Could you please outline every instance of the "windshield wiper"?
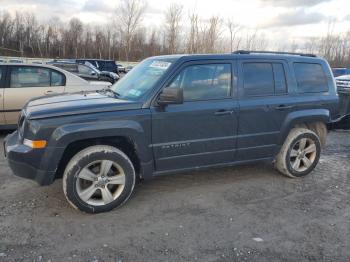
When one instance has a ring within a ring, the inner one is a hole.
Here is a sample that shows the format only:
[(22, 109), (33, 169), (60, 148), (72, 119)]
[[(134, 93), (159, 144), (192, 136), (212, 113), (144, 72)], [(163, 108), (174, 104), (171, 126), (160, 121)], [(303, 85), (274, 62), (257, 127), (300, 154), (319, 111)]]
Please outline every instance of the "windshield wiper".
[(120, 94), (116, 92), (109, 88), (105, 88), (99, 91), (102, 93), (109, 93), (114, 94), (112, 95), (116, 98), (120, 97)]

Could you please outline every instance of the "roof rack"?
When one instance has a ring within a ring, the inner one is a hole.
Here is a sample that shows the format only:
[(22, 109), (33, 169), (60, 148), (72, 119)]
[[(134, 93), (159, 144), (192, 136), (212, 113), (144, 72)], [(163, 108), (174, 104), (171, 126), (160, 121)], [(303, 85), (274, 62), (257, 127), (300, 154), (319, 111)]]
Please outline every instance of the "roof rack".
[(249, 54), (254, 53), (259, 54), (273, 54), (290, 55), (295, 55), (309, 57), (317, 57), (316, 55), (312, 54), (303, 53), (287, 52), (269, 51), (252, 51), (242, 50), (238, 50), (231, 53), (234, 54)]

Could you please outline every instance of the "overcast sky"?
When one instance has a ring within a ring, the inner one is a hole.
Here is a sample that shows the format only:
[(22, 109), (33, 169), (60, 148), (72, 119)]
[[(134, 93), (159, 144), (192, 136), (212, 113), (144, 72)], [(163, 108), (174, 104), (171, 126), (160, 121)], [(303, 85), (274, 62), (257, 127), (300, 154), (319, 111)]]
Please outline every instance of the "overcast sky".
[[(335, 21), (335, 30), (338, 32), (345, 32), (350, 30), (350, 0), (214, 0), (177, 0), (175, 2), (183, 5), (185, 15), (194, 10), (203, 18), (208, 18), (212, 15), (219, 15), (225, 18), (233, 18), (237, 23), (252, 28), (257, 28), (261, 30), (270, 41), (294, 41), (299, 42), (306, 38), (316, 36), (321, 36), (326, 33), (328, 21)], [(8, 11), (13, 14), (17, 11), (23, 11), (35, 13), (38, 19), (44, 22), (55, 16), (59, 17), (62, 21), (68, 21), (71, 17), (76, 17), (80, 19), (85, 23), (94, 24), (101, 24), (111, 22), (116, 8), (119, 2), (118, 0), (0, 0), (0, 11)], [(158, 0), (148, 0), (144, 24), (147, 25), (159, 26), (164, 18), (164, 10), (174, 1)], [(182, 23), (186, 25), (186, 19)]]

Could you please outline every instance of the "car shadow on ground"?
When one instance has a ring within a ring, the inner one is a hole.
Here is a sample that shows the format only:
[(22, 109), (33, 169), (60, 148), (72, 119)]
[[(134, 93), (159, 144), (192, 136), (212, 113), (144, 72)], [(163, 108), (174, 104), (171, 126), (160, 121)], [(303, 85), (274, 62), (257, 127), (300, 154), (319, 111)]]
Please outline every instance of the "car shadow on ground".
[[(148, 181), (142, 181), (135, 186), (135, 190), (132, 196), (122, 207), (113, 210), (109, 212), (109, 216), (127, 216), (134, 212), (139, 212), (150, 215), (161, 212), (181, 209), (189, 211), (198, 209), (198, 205), (206, 208), (212, 205), (222, 206), (222, 202), (236, 202), (241, 204), (250, 202), (266, 200), (268, 198), (283, 197), (291, 193), (295, 192), (295, 189), (300, 182), (286, 178), (273, 169), (272, 165), (268, 163), (257, 163), (257, 164), (220, 168), (161, 176)], [(44, 187), (39, 187), (32, 183), (34, 195), (41, 196), (45, 196), (37, 200), (37, 204), (42, 207), (41, 214), (47, 213), (47, 207), (52, 215), (61, 213), (66, 217), (84, 216), (84, 213), (72, 209), (64, 197), (62, 186), (62, 179), (57, 179), (52, 186)]]

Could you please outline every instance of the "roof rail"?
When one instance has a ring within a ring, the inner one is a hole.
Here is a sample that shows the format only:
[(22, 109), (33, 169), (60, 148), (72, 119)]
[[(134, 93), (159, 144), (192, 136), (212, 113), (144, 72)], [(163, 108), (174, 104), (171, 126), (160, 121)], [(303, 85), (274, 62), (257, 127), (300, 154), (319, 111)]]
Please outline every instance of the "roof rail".
[(242, 50), (238, 50), (231, 53), (234, 54), (249, 54), (253, 53), (260, 54), (258, 53), (265, 54), (273, 54), (290, 55), (295, 55), (309, 57), (317, 57), (316, 55), (312, 54), (303, 53), (287, 52), (269, 51), (254, 51)]

